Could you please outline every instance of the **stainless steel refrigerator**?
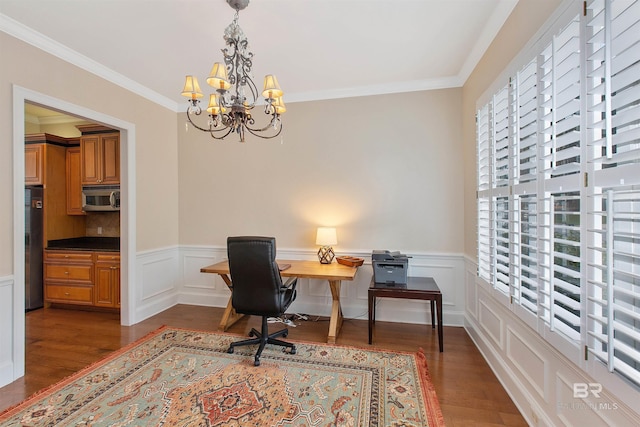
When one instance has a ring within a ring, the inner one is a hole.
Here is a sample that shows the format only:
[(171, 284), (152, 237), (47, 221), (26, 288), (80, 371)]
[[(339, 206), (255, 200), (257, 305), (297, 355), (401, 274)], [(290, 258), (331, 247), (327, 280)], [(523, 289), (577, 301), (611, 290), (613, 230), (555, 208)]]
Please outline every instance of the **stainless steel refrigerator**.
[(38, 187), (25, 187), (25, 306), (27, 311), (43, 307), (43, 209), (43, 189)]

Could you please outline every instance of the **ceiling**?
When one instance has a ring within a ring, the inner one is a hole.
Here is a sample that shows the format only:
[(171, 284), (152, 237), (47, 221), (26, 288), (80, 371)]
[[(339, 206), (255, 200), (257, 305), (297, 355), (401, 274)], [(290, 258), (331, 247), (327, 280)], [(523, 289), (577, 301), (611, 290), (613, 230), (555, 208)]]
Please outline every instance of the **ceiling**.
[[(462, 86), (506, 19), (518, 0), (254, 0), (240, 14), (239, 23), (249, 40), (254, 57), (253, 75), (260, 88), (264, 74), (276, 74), (288, 102), (381, 94)], [(234, 11), (222, 0), (0, 0), (0, 30), (6, 32), (176, 111), (186, 108), (186, 100), (180, 96), (185, 75), (192, 74), (199, 78), (203, 91), (208, 92), (205, 80), (213, 63), (222, 60), (223, 31), (233, 19)]]

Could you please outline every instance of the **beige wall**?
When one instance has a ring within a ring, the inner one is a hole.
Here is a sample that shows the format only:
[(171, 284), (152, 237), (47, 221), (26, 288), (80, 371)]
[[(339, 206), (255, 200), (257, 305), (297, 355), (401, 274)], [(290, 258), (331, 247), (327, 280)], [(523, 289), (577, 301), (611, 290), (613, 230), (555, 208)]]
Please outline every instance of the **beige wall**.
[[(227, 235), (250, 233), (276, 235), (282, 247), (314, 247), (314, 228), (319, 225), (336, 225), (339, 233), (338, 250), (384, 248), (410, 251), (463, 252), (475, 259), (475, 101), (556, 8), (561, 0), (522, 0), (463, 88), (456, 89), (289, 104), (282, 140), (250, 140), (245, 144), (211, 141), (209, 137), (193, 130), (184, 132), (184, 115), (172, 112), (0, 32), (3, 57), (21, 59), (2, 63), (0, 79), (0, 139), (0, 200), (12, 200), (11, 83), (15, 84), (136, 124), (137, 149), (137, 251), (181, 243), (185, 244), (223, 245)], [(0, 203), (0, 276), (12, 273), (12, 203)]]
[(476, 240), (476, 166), (475, 123), (476, 101), (489, 87), (543, 25), (563, 0), (520, 0), (507, 21), (463, 87), (462, 96), (462, 111), (465, 179), (464, 184), (465, 215), (464, 222), (464, 252), (472, 259), (477, 259)]
[(13, 174), (12, 83), (32, 90), (136, 125), (136, 138), (137, 223), (133, 225), (136, 229), (137, 247), (132, 249), (136, 251), (178, 244), (177, 171), (176, 122), (175, 113), (20, 41), (0, 31), (0, 49), (3, 59), (0, 71), (0, 191), (0, 277), (13, 274)]
[[(461, 111), (461, 89), (451, 89), (400, 94), (287, 104), (282, 140), (249, 140), (245, 143), (213, 141), (209, 135), (192, 129), (185, 133), (185, 114), (178, 117), (180, 189), (180, 244), (225, 245), (227, 236), (242, 234), (274, 235), (280, 248), (315, 248), (315, 228), (321, 225), (337, 226), (338, 235), (337, 251), (384, 249), (418, 252), (463, 253), (463, 189)], [(253, 114), (259, 122), (263, 113)]]

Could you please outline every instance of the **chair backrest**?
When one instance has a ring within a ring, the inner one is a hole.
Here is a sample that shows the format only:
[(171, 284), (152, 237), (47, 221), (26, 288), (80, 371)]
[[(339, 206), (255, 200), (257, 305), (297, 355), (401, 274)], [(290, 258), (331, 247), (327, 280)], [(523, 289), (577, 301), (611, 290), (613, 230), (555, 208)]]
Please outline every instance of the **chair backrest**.
[(273, 317), (281, 315), (284, 311), (283, 302), (282, 280), (278, 266), (275, 259), (276, 255), (276, 242), (274, 237), (241, 236), (227, 238), (227, 249), (232, 285), (232, 303), (235, 310), (239, 313)]

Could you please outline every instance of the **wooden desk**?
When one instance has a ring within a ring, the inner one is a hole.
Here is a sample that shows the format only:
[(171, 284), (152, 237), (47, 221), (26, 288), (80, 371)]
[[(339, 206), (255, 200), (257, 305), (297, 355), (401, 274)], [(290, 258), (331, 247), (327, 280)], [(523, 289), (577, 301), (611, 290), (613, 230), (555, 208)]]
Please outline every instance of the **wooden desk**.
[[(343, 321), (343, 316), (340, 303), (341, 280), (353, 280), (357, 272), (357, 267), (351, 267), (335, 263), (327, 264), (322, 264), (317, 261), (283, 260), (278, 260), (278, 264), (289, 264), (292, 266), (280, 272), (282, 277), (289, 277), (308, 278), (328, 280), (332, 296), (332, 308), (327, 343), (335, 343)], [(229, 276), (230, 272), (227, 259), (215, 264), (201, 268), (200, 272), (219, 274), (230, 289), (232, 289), (232, 282)], [(230, 297), (218, 330), (224, 331), (244, 315), (238, 313), (233, 309), (231, 296)]]
[[(442, 294), (433, 278), (417, 277), (408, 277), (407, 285), (396, 285), (392, 286), (384, 283), (374, 283), (373, 277), (368, 292), (369, 330), (369, 344), (372, 344), (372, 330), (375, 323), (375, 297), (379, 297), (430, 300), (431, 306), (431, 316), (432, 330), (436, 325), (436, 311), (437, 313), (437, 324), (439, 344), (439, 351), (443, 353), (442, 300)], [(434, 308), (434, 302), (436, 307)]]

